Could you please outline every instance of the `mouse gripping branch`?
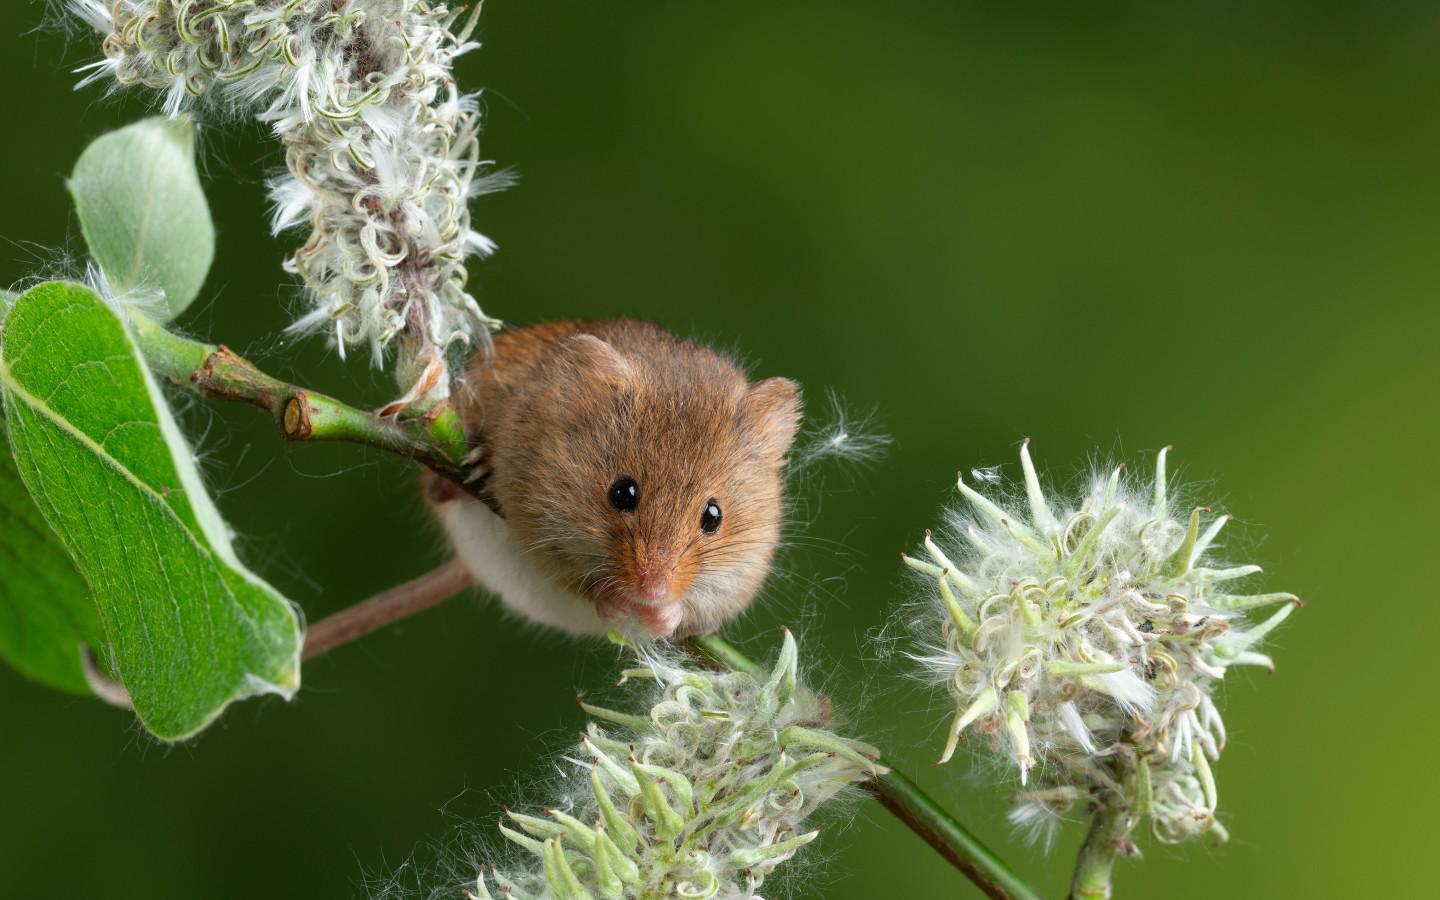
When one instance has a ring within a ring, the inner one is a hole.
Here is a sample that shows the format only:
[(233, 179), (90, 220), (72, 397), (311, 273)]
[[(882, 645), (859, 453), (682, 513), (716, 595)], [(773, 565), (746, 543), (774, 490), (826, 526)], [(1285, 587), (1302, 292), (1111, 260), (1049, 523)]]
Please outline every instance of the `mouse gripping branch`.
[[(361, 410), (326, 395), (274, 378), (222, 345), (212, 345), (181, 337), (137, 312), (131, 311), (132, 334), (154, 372), (203, 396), (251, 404), (268, 412), (286, 441), (343, 441), (378, 448), (416, 461), (465, 488), (465, 460), (470, 451), (459, 417), (447, 401), (415, 417), (383, 415)], [(894, 768), (870, 781), (866, 789), (882, 805), (990, 897), (999, 900), (1038, 900), (1038, 895), (999, 858), (910, 779)], [(464, 567), (453, 560), (428, 573), (315, 623), (308, 629), (302, 658), (308, 659), (433, 606), (464, 590), (473, 582)], [(687, 649), (706, 663), (753, 674), (758, 666), (737, 649), (713, 634), (688, 640)]]
[(465, 457), (470, 452), (458, 414), (447, 400), (421, 414), (412, 416), (380, 414), (361, 410), (318, 391), (303, 388), (268, 375), (224, 345), (213, 345), (181, 337), (133, 309), (130, 313), (133, 335), (151, 369), (176, 385), (188, 387), (203, 396), (251, 404), (269, 413), (285, 441), (342, 441), (381, 449), (416, 461), (468, 490), (465, 480)]

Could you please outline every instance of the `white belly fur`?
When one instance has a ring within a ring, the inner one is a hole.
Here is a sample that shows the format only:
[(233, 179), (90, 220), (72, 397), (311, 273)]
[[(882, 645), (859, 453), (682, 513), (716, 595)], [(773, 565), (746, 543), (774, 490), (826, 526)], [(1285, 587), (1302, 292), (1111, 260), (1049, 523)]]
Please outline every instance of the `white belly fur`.
[(601, 618), (590, 600), (568, 591), (535, 566), (513, 543), (506, 522), (481, 502), (465, 498), (456, 498), (437, 506), (436, 513), (451, 538), (457, 558), (462, 561), (478, 584), (498, 595), (506, 607), (526, 619), (579, 635), (602, 635), (611, 630), (629, 631), (625, 624)]

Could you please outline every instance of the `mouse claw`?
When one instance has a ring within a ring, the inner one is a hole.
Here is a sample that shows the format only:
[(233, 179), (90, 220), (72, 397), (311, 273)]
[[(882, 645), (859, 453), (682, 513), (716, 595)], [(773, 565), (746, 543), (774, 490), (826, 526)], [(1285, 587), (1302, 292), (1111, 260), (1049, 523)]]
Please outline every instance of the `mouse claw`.
[(491, 468), (488, 463), (488, 451), (486, 446), (482, 444), (473, 449), (463, 458), (461, 463), (465, 470), (463, 482), (468, 485), (484, 480), (491, 472)]
[(433, 345), (427, 342), (422, 351), (425, 364), (417, 376), (414, 383), (406, 393), (377, 411), (377, 415), (383, 418), (398, 417), (408, 412), (423, 400), (428, 400), (419, 410), (423, 412), (450, 396), (446, 381), (448, 369), (445, 359)]

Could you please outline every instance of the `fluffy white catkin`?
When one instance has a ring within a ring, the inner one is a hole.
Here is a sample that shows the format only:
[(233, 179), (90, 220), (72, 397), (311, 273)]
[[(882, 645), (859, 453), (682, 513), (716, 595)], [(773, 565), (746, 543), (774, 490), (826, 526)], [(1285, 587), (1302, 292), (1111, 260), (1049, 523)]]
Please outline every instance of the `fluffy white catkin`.
[[(926, 581), (928, 598), (915, 624), (925, 647), (912, 656), (951, 693), (957, 709), (940, 762), (950, 760), (962, 735), (977, 732), (1014, 765), (1027, 791), (1017, 796), (1012, 822), (1045, 835), (1076, 801), (1124, 812), (1125, 832), (1147, 818), (1157, 839), (1172, 843), (1204, 832), (1225, 840), (1226, 831), (1216, 818), (1217, 792), (1212, 765), (1226, 745), (1225, 727), (1211, 693), (1230, 668), (1239, 665), (1274, 666), (1256, 647), (1300, 602), (1288, 593), (1236, 593), (1233, 584), (1260, 571), (1258, 566), (1217, 562), (1215, 542), (1228, 516), (1206, 519), (1207, 508), (1176, 511), (1167, 491), (1166, 450), (1159, 453), (1153, 484), (1124, 477), (1123, 467), (1094, 475), (1083, 495), (1056, 505), (1045, 496), (1025, 442), (1020, 452), (1024, 478), (1023, 505), (998, 503), (960, 482), (969, 509), (952, 512), (942, 541), (926, 533), (922, 559), (904, 558)], [(1263, 608), (1274, 610), (1257, 622), (1248, 615)]]
[(465, 895), (482, 900), (637, 900), (660, 897), (753, 900), (765, 877), (818, 836), (806, 821), (817, 808), (850, 785), (884, 771), (876, 749), (832, 732), (825, 703), (797, 682), (797, 645), (788, 631), (778, 660), (768, 677), (695, 669), (650, 647), (635, 647), (642, 665), (625, 671), (625, 680), (654, 682), (650, 708), (640, 715), (582, 704), (595, 721), (565, 762), (578, 789), (539, 816), (508, 811), (499, 828), (506, 838), (533, 854), (533, 864), (483, 871)]
[(471, 228), (468, 200), (505, 185), (505, 174), (488, 174), (479, 154), (480, 119), (476, 95), (460, 94), (451, 71), (456, 58), (479, 45), (469, 41), (478, 11), (424, 0), (69, 0), (73, 12), (103, 35), (104, 59), (85, 67), (84, 84), (107, 77), (119, 85), (139, 84), (162, 92), (164, 110), (173, 117), (205, 100), (202, 111), (241, 111), (269, 124), (284, 145), (289, 175), (271, 184), (275, 231), (308, 224), (309, 238), (285, 263), (305, 281), (311, 308), (292, 328), (328, 330), (343, 354), (347, 346), (366, 345), (378, 365), (385, 349), (400, 338), (402, 383), (444, 394), (442, 352), (453, 344), (484, 345), (494, 323), (467, 290), (466, 258), (491, 254), (494, 244)]

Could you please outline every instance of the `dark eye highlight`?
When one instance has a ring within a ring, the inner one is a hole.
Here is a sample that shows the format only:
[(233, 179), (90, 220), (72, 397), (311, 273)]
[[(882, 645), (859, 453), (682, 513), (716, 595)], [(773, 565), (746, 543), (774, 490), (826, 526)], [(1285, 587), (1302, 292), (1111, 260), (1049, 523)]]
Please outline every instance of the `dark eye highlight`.
[(717, 502), (712, 497), (706, 504), (702, 512), (700, 525), (703, 532), (707, 534), (714, 534), (720, 526), (722, 519), (722, 512)]
[(637, 482), (628, 475), (619, 477), (610, 487), (607, 494), (608, 501), (613, 508), (621, 512), (632, 512), (637, 508), (639, 499), (639, 488)]

